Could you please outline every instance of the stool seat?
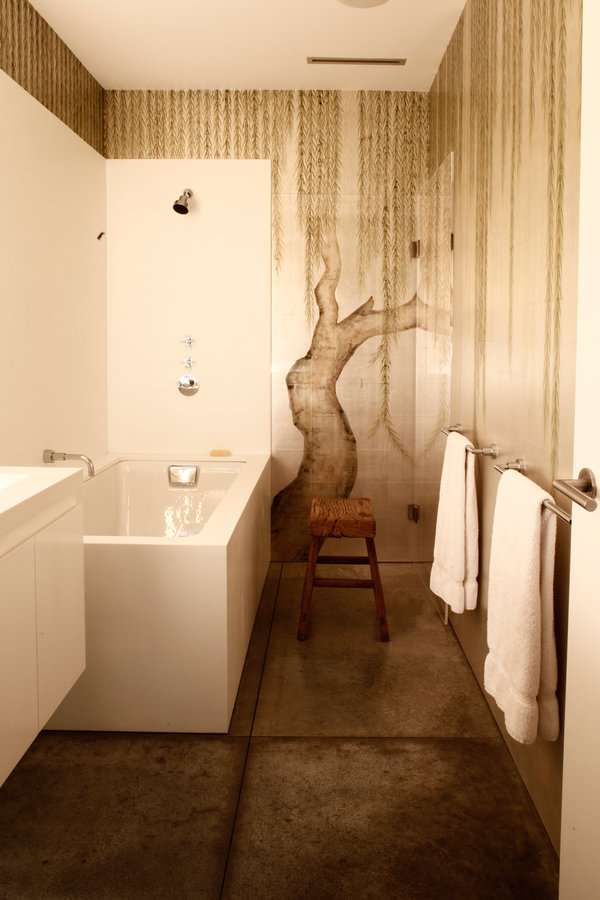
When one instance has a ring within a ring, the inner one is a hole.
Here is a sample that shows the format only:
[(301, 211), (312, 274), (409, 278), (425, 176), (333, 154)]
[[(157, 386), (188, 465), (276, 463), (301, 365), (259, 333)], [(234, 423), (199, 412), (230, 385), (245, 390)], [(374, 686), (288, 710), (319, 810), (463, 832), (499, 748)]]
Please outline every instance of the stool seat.
[(310, 534), (321, 537), (375, 537), (376, 525), (371, 499), (366, 498), (314, 498), (311, 505), (310, 524)]
[[(310, 519), (311, 540), (302, 596), (300, 619), (298, 629), (298, 640), (305, 640), (308, 627), (313, 587), (334, 587), (373, 588), (381, 640), (388, 641), (389, 637), (383, 594), (374, 541), (376, 523), (371, 501), (367, 498), (317, 498), (312, 499)], [(340, 538), (365, 538), (368, 556), (319, 556), (319, 550), (327, 537)], [(371, 578), (315, 578), (316, 567), (318, 563), (339, 564), (369, 564)]]

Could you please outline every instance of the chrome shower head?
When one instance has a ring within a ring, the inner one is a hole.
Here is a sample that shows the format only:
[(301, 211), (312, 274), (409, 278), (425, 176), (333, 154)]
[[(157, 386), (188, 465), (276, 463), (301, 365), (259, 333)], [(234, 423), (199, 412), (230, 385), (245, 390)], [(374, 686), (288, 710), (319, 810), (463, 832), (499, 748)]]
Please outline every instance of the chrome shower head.
[(183, 214), (188, 214), (188, 204), (189, 200), (193, 195), (193, 191), (190, 189), (185, 189), (180, 197), (177, 199), (173, 205), (173, 209), (178, 213)]

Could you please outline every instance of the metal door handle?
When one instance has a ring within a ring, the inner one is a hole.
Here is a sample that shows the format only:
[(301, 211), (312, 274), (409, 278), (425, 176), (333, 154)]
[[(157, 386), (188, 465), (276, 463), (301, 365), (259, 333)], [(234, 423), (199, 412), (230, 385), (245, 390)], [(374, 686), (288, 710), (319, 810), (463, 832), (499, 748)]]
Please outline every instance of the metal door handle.
[(593, 511), (598, 507), (595, 499), (597, 491), (596, 479), (591, 469), (583, 468), (576, 479), (561, 479), (553, 481), (553, 487), (574, 502), (581, 506), (588, 511)]

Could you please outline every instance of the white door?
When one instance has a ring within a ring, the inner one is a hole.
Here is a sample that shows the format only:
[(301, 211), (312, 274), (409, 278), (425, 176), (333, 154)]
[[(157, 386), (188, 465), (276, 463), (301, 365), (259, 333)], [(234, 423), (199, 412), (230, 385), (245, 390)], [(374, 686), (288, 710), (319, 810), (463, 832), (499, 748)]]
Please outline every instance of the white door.
[[(569, 606), (562, 828), (561, 841), (560, 900), (589, 900), (600, 897), (600, 569), (600, 508), (590, 513), (573, 504), (570, 599)], [(600, 479), (600, 280), (598, 276), (598, 249), (600, 205), (600, 17), (599, 0), (583, 0), (582, 134), (580, 240), (574, 478), (582, 467), (589, 467)]]

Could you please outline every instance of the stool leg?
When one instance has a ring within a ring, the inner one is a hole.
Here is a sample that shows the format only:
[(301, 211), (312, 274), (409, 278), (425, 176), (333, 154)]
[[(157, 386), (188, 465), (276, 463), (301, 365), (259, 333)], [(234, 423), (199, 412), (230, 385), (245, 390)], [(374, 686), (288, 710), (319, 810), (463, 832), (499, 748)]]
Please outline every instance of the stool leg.
[(365, 538), (375, 598), (375, 603), (381, 639), (382, 643), (389, 641), (389, 635), (381, 581), (375, 547), (373, 538)]
[(298, 640), (303, 641), (306, 637), (309, 620), (313, 583), (321, 541), (320, 537), (312, 536), (311, 541), (305, 576), (302, 596), (300, 617), (297, 635)]

